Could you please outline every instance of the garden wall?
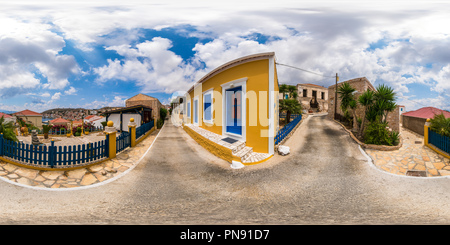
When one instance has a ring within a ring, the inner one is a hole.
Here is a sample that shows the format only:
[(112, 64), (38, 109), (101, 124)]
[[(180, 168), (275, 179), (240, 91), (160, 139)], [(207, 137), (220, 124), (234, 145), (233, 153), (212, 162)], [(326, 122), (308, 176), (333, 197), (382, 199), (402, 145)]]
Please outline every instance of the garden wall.
[(402, 126), (414, 132), (423, 136), (424, 136), (424, 125), (426, 121), (426, 119), (425, 118), (421, 118), (413, 117), (402, 115)]

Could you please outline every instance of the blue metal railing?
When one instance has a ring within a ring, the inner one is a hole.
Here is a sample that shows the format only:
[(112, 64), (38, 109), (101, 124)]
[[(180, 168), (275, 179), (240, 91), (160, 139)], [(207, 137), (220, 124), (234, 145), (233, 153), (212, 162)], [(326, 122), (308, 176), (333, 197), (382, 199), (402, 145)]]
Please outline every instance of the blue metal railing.
[(141, 136), (145, 135), (145, 133), (152, 129), (154, 126), (154, 120), (151, 120), (150, 122), (143, 124), (140, 126), (136, 128), (136, 140), (138, 140)]
[(291, 118), (295, 118), (293, 120), (286, 125), (280, 130), (278, 132), (275, 138), (275, 145), (276, 145), (282, 141), (302, 119), (302, 115), (300, 114), (294, 114), (296, 115), (291, 115)]
[(443, 151), (449, 154), (450, 154), (450, 138), (446, 136), (441, 135), (431, 130), (431, 128), (428, 128), (428, 143), (433, 145)]

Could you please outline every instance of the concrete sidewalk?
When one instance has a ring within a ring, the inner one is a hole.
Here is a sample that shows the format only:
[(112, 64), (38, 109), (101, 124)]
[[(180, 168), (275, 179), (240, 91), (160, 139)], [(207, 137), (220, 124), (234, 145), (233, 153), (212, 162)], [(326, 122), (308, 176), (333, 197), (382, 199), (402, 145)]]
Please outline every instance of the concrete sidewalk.
[(51, 190), (84, 187), (96, 185), (109, 182), (119, 177), (136, 166), (155, 140), (161, 128), (153, 132), (133, 148), (128, 148), (118, 154), (116, 158), (89, 167), (72, 170), (55, 170), (47, 171), (31, 169), (22, 167), (6, 162), (0, 161), (0, 179), (15, 184), (22, 186)]
[(401, 127), (401, 135), (404, 143), (400, 149), (392, 151), (382, 151), (371, 149), (364, 149), (367, 154), (371, 157), (375, 166), (380, 169), (393, 174), (415, 176), (427, 177), (450, 176), (450, 159), (440, 155), (423, 144), (424, 137)]

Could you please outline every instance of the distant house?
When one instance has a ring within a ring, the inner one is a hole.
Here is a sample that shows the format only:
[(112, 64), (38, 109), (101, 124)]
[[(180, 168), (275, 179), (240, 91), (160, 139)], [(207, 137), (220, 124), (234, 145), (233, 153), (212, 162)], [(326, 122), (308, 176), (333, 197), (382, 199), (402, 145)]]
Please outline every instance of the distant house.
[(13, 115), (19, 118), (22, 118), (26, 123), (30, 123), (39, 128), (43, 127), (42, 126), (42, 119), (43, 115), (39, 113), (29, 110), (24, 110), (22, 111), (21, 111), (13, 113)]
[(148, 107), (152, 109), (153, 113), (152, 115), (155, 120), (155, 123), (160, 117), (160, 109), (162, 105), (158, 99), (141, 93), (130, 98), (125, 101), (125, 106), (128, 107), (136, 106), (140, 105)]
[(4, 118), (4, 123), (11, 122), (15, 122), (15, 117), (12, 116), (4, 113), (0, 112), (0, 118), (4, 117), (2, 118)]
[(50, 120), (49, 123), (50, 125), (59, 126), (57, 125), (62, 125), (66, 126), (71, 122), (67, 120), (62, 118), (55, 118), (57, 119)]
[(121, 132), (124, 131), (128, 132), (128, 123), (130, 122), (130, 118), (134, 118), (137, 127), (138, 127), (145, 123), (149, 122), (153, 120), (152, 115), (152, 108), (142, 105), (136, 105), (119, 109), (106, 112), (104, 114), (106, 117), (105, 121), (112, 121), (116, 129)]
[(424, 125), (426, 121), (427, 118), (433, 119), (435, 115), (443, 114), (446, 118), (450, 118), (450, 112), (446, 111), (433, 107), (424, 107), (417, 110), (413, 111), (406, 112), (401, 115), (402, 117), (402, 125), (403, 127), (408, 129), (421, 135), (424, 135)]
[(328, 111), (328, 88), (323, 87), (318, 85), (307, 83), (309, 84), (297, 84), (298, 95), (297, 99), (301, 104), (303, 109), (308, 111), (310, 110), (315, 112), (320, 111), (324, 111), (324, 112)]
[(95, 127), (102, 127), (102, 125), (101, 123), (106, 121), (106, 117), (102, 116), (94, 115), (90, 115), (86, 117), (85, 116), (84, 121), (85, 123), (89, 122), (90, 123)]

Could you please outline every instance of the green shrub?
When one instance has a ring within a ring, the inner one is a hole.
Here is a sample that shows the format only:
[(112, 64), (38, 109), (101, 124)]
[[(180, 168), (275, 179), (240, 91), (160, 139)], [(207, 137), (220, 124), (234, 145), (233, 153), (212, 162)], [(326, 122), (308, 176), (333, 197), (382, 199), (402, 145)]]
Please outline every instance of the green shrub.
[(450, 118), (444, 118), (446, 117), (442, 114), (438, 114), (440, 115), (435, 115), (434, 118), (430, 120), (431, 124), (430, 126), (431, 130), (441, 135), (447, 136), (450, 137)]
[(162, 119), (158, 119), (157, 122), (157, 128), (162, 128), (163, 124), (164, 124), (164, 120)]
[(364, 143), (369, 144), (382, 145), (386, 145), (393, 146), (391, 134), (387, 128), (387, 123), (381, 122), (380, 123), (377, 119), (376, 121), (370, 122), (367, 126), (365, 130), (364, 139)]
[(168, 113), (167, 109), (161, 107), (160, 110), (160, 118), (164, 120), (165, 120), (165, 119), (167, 115), (167, 111)]

